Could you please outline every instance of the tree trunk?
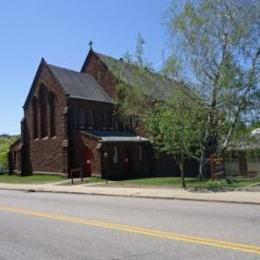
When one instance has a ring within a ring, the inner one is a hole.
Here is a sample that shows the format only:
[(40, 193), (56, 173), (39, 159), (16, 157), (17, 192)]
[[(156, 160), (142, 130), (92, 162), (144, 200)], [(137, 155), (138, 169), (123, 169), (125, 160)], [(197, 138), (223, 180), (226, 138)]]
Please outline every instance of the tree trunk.
[(182, 183), (182, 187), (185, 188), (186, 188), (185, 176), (184, 172), (184, 168), (183, 161), (180, 166), (181, 175)]
[(200, 157), (199, 166), (199, 179), (202, 180), (203, 180), (205, 176), (204, 177), (205, 168), (204, 170), (205, 162), (205, 152), (203, 151)]
[(185, 176), (184, 169), (184, 159), (183, 154), (179, 153), (181, 154), (175, 155), (175, 159), (176, 161), (181, 174), (182, 186), (184, 188), (186, 188)]

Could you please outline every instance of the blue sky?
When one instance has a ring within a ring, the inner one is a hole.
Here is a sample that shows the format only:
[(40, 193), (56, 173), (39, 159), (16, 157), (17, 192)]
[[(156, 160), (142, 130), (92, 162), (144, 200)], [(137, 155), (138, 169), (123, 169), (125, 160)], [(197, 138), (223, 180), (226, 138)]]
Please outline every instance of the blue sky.
[(50, 63), (79, 70), (84, 60), (88, 50), (88, 43), (90, 39), (94, 42), (93, 49), (99, 52), (119, 58), (127, 51), (134, 52), (137, 33), (141, 32), (146, 41), (145, 49), (146, 55), (156, 68), (160, 66), (164, 52), (167, 52), (167, 34), (166, 29), (163, 25), (163, 17), (172, 0), (76, 0), (72, 1), (66, 0), (1, 0), (0, 17), (0, 33), (1, 37), (0, 48), (0, 133), (16, 134), (20, 132), (20, 121), (23, 115), (22, 107), (28, 92), (41, 57), (43, 57)]

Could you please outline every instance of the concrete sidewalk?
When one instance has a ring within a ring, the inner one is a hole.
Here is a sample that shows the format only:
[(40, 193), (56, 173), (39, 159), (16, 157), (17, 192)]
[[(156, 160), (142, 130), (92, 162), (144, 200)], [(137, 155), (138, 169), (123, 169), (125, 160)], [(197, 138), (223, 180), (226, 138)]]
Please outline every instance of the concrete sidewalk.
[(252, 204), (256, 204), (260, 205), (260, 192), (246, 191), (238, 191), (216, 192), (194, 192), (186, 190), (174, 188), (173, 189), (167, 188), (145, 188), (115, 187), (109, 187), (105, 185), (100, 186), (96, 186), (85, 184), (80, 184), (72, 186), (58, 185), (58, 183), (40, 184), (6, 184), (0, 183), (0, 189), (12, 190), (43, 192), (66, 193), (78, 194), (95, 195), (117, 196), (130, 197), (150, 198), (163, 199), (193, 200), (198, 201), (218, 202), (237, 203)]

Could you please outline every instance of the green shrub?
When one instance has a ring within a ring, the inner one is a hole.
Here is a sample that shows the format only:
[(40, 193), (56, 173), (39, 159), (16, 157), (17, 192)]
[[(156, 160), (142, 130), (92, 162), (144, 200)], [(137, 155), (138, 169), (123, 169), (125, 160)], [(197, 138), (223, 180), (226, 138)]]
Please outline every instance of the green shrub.
[(5, 168), (5, 170), (8, 166), (8, 161), (7, 156), (9, 149), (10, 145), (16, 141), (19, 137), (17, 136), (11, 136), (3, 135), (5, 136), (0, 136), (0, 167)]

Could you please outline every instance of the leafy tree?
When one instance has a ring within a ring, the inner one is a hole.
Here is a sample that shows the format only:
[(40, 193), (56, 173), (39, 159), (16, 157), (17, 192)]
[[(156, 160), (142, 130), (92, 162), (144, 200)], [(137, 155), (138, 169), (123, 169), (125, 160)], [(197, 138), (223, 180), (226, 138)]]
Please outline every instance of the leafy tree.
[[(181, 172), (183, 182), (183, 186), (185, 186), (183, 161), (188, 158), (192, 158), (199, 161), (203, 150), (202, 135), (204, 129), (207, 121), (207, 115), (204, 110), (208, 108), (203, 106), (195, 91), (191, 91), (183, 82), (175, 81), (178, 76), (180, 69), (180, 62), (172, 55), (166, 60), (161, 71), (163, 75), (155, 74), (146, 66), (144, 66), (135, 60), (131, 54), (127, 53), (126, 59), (131, 66), (131, 72), (142, 81), (136, 81), (130, 86), (123, 81), (118, 84), (117, 89), (116, 101), (118, 113), (123, 121), (127, 119), (131, 114), (143, 119), (139, 121), (139, 132), (153, 139), (155, 145), (162, 151), (172, 155), (175, 159)], [(146, 94), (158, 91), (155, 86), (158, 86), (158, 77), (162, 80), (172, 83), (172, 92), (167, 99), (158, 99), (153, 95)], [(136, 48), (141, 50), (138, 54), (143, 57), (143, 48)], [(137, 41), (137, 47), (141, 42)], [(119, 78), (122, 71), (119, 71)]]
[(136, 42), (135, 51), (134, 55), (131, 55), (128, 50), (123, 57), (125, 62), (129, 63), (130, 64), (135, 65), (137, 69), (139, 68), (151, 71), (153, 71), (153, 66), (151, 62), (145, 57), (145, 50), (144, 46), (146, 43), (146, 42), (142, 34), (140, 33), (137, 34)]
[(179, 60), (174, 55), (170, 55), (163, 63), (161, 70), (160, 69), (161, 74), (162, 74), (170, 79), (179, 80), (180, 74), (179, 76), (181, 69), (181, 65)]
[[(240, 122), (252, 119), (252, 115), (257, 114), (259, 106), (259, 59), (260, 55), (259, 42), (259, 1), (249, 0), (230, 1), (218, 0), (199, 0), (195, 2), (188, 2), (180, 8), (175, 6), (173, 1), (168, 23), (173, 41), (173, 46), (177, 46), (174, 55), (166, 60), (162, 69), (162, 73), (171, 79), (180, 79), (181, 74), (187, 85), (193, 87), (193, 91), (186, 93), (189, 97), (186, 102), (196, 102), (203, 109), (188, 110), (197, 121), (192, 121), (194, 126), (199, 126), (200, 134), (196, 140), (196, 156), (199, 156), (200, 166), (200, 178), (204, 176), (209, 156), (221, 154), (225, 151), (235, 137), (236, 129), (241, 126)], [(144, 91), (136, 90), (143, 84), (136, 84), (136, 88), (124, 88), (123, 110), (138, 111), (144, 119), (158, 112), (151, 109), (155, 101), (146, 96)], [(144, 68), (143, 64), (143, 39), (139, 37), (137, 44), (136, 59), (134, 63), (141, 74)], [(155, 139), (165, 150), (168, 141), (163, 145), (163, 140)], [(175, 117), (179, 115), (169, 106), (171, 117)], [(157, 130), (163, 134), (162, 130), (168, 131), (168, 127)], [(185, 149), (186, 156), (189, 155), (190, 149)], [(182, 122), (189, 125), (188, 120)], [(189, 143), (187, 138), (184, 143)], [(166, 123), (169, 118), (165, 117)], [(140, 98), (141, 102), (136, 102)], [(152, 133), (156, 136), (156, 131)]]
[[(118, 78), (121, 80), (116, 89), (116, 113), (124, 123), (129, 119), (129, 116), (133, 116), (137, 118), (142, 118), (146, 117), (153, 105), (154, 99), (146, 93), (150, 86), (154, 82), (153, 73), (154, 70), (151, 62), (149, 62), (144, 53), (144, 46), (146, 42), (141, 33), (138, 33), (136, 40), (136, 44), (135, 51), (134, 55), (133, 55), (127, 51), (123, 56), (124, 64), (120, 69), (117, 69)], [(124, 80), (124, 74), (129, 74), (129, 71), (125, 72), (129, 69), (129, 64), (132, 76), (132, 83), (130, 87)], [(144, 127), (143, 122), (138, 120), (139, 122), (139, 128), (143, 128), (142, 129), (143, 134), (146, 130)], [(147, 92), (151, 92), (152, 87), (151, 89)]]
[(145, 121), (146, 127), (156, 146), (161, 150), (173, 156), (181, 172), (182, 182), (183, 187), (186, 187), (185, 180), (184, 161), (189, 158), (194, 158), (198, 160), (198, 156), (200, 151), (200, 146), (201, 134), (204, 126), (203, 123), (203, 118), (205, 118), (205, 113), (203, 109), (195, 103), (191, 105), (192, 104), (186, 102), (186, 96), (180, 92), (175, 94), (175, 96), (164, 102), (157, 103), (154, 108)]
[(144, 63), (144, 47), (145, 41), (142, 35), (143, 34), (138, 33), (136, 41), (136, 49), (135, 53), (136, 63), (137, 64), (142, 67)]
[(17, 136), (13, 136), (4, 135), (0, 136), (0, 167), (3, 167), (5, 170), (8, 166), (8, 163), (7, 156), (9, 149), (10, 145), (15, 142), (18, 138)]
[[(207, 163), (208, 154), (221, 154), (228, 146), (240, 121), (248, 118), (249, 112), (257, 113), (255, 105), (259, 103), (259, 86), (260, 30), (259, 23), (260, 5), (260, 1), (248, 0), (229, 1), (223, 0), (199, 0), (195, 2), (188, 2), (181, 8), (176, 7), (176, 2), (174, 1), (171, 7), (168, 24), (174, 46), (177, 46), (176, 51), (177, 58), (183, 63), (183, 74), (187, 82), (192, 85), (201, 98), (201, 102), (207, 113), (207, 121), (202, 137), (202, 142), (200, 164), (204, 167)], [(203, 168), (199, 174), (203, 174)]]

